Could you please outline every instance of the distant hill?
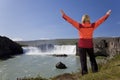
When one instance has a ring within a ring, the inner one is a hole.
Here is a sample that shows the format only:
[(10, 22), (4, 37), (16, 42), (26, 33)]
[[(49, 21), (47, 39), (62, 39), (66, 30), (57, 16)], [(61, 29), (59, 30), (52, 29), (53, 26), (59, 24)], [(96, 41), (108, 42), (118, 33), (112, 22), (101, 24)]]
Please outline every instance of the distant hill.
[(48, 44), (61, 45), (72, 45), (77, 44), (75, 43), (79, 40), (77, 39), (52, 39), (50, 40), (39, 40), (25, 41), (15, 41), (18, 43), (23, 46), (37, 46), (43, 44)]
[[(50, 40), (39, 40), (25, 41), (15, 41), (18, 43), (23, 46), (37, 46), (43, 44), (48, 44), (61, 45), (75, 45), (78, 41), (80, 39), (52, 39)], [(106, 40), (108, 42), (115, 38), (120, 38), (120, 37), (96, 37), (98, 38), (94, 38), (94, 43), (96, 43), (102, 40)]]

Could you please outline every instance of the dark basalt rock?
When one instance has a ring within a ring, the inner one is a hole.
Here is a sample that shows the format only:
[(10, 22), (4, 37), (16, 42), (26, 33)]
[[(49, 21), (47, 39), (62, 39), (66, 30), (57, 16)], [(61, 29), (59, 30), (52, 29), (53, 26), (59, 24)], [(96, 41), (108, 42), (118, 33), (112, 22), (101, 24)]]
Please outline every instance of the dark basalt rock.
[(59, 62), (56, 64), (56, 68), (59, 69), (66, 69), (67, 68), (66, 65), (61, 62)]
[(69, 55), (65, 54), (54, 54), (51, 56), (60, 57), (67, 57)]
[(23, 50), (21, 46), (17, 43), (9, 39), (10, 38), (0, 36), (0, 59), (4, 59), (12, 57), (14, 55), (22, 54), (23, 52)]

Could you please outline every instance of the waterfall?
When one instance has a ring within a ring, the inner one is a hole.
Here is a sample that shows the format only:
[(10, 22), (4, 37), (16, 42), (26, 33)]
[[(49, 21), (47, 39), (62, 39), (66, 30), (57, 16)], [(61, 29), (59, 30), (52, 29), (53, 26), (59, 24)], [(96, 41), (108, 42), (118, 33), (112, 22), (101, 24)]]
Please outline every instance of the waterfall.
[(76, 54), (76, 46), (74, 45), (49, 45), (51, 44), (47, 45), (46, 44), (44, 45), (40, 45), (36, 47), (23, 47), (24, 51), (25, 54), (28, 55), (47, 55), (60, 54), (74, 55)]
[(55, 47), (53, 51), (53, 54), (64, 54), (71, 55), (75, 55), (76, 51), (76, 46), (74, 45), (55, 45)]

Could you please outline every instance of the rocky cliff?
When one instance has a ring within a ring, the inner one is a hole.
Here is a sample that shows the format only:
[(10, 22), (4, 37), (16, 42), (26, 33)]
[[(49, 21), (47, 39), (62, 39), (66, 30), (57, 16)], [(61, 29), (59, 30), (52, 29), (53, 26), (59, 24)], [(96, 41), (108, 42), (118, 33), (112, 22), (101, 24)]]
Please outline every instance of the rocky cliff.
[(5, 59), (10, 57), (14, 55), (21, 54), (23, 53), (23, 50), (21, 46), (17, 43), (9, 39), (10, 38), (0, 36), (0, 59)]
[[(95, 38), (94, 41), (94, 50), (95, 56), (107, 56), (105, 57), (110, 56), (111, 57), (117, 54), (120, 54), (120, 37), (115, 37), (117, 38)], [(76, 49), (76, 55), (79, 55), (79, 52), (78, 49), (79, 51), (78, 47)], [(75, 45), (77, 46), (77, 44)]]
[(109, 41), (108, 45), (107, 52), (110, 56), (113, 56), (117, 54), (120, 54), (120, 37), (118, 38), (114, 38), (110, 41)]

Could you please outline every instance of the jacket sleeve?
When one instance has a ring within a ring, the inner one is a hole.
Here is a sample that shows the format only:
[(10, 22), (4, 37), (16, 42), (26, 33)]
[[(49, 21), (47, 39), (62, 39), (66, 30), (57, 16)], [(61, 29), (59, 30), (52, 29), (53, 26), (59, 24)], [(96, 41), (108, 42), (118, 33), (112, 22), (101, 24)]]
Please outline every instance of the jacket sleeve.
[(95, 29), (106, 20), (109, 16), (109, 14), (107, 14), (105, 15), (99, 19), (94, 23), (94, 29)]
[(65, 13), (62, 17), (68, 22), (74, 26), (75, 28), (80, 29), (81, 25), (80, 27), (81, 24), (76, 21), (72, 19), (68, 16), (67, 16)]

